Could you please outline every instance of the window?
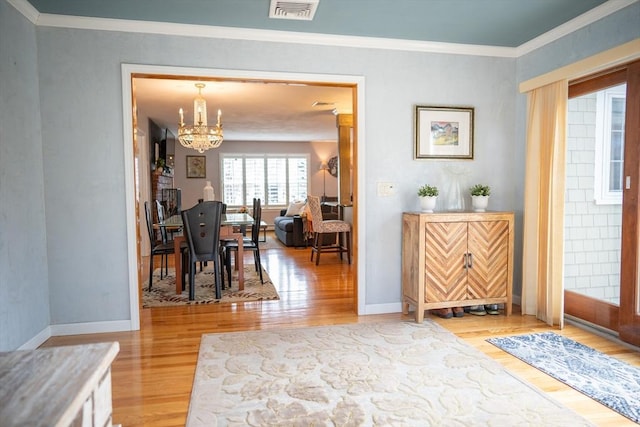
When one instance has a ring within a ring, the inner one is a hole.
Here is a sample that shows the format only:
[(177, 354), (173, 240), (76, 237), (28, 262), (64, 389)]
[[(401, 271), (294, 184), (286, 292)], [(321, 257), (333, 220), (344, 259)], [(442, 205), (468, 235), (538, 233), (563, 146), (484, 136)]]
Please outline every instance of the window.
[(596, 167), (594, 185), (595, 200), (597, 204), (621, 204), (622, 200), (624, 154), (626, 89), (626, 83), (597, 92), (596, 100), (595, 147), (595, 163)]
[(260, 198), (264, 207), (282, 207), (288, 205), (290, 201), (306, 199), (308, 191), (308, 173), (309, 155), (233, 154), (222, 154), (222, 182), (223, 202), (230, 206), (248, 206), (252, 204), (253, 198)]

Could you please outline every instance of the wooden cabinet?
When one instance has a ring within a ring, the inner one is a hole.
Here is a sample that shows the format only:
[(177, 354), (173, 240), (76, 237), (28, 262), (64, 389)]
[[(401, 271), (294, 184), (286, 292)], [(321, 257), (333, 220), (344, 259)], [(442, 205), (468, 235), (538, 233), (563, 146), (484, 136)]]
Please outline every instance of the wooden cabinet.
[(429, 309), (503, 303), (507, 315), (511, 314), (512, 296), (514, 216), (511, 212), (461, 212), (457, 213), (403, 213), (402, 270), (403, 313), (407, 314), (411, 305), (415, 308), (416, 321), (420, 323), (424, 320), (424, 311)]
[(21, 426), (53, 426), (112, 427), (111, 373), (110, 367), (119, 350), (119, 344), (115, 342), (46, 348), (29, 351), (19, 351), (0, 354), (0, 423), (4, 427)]

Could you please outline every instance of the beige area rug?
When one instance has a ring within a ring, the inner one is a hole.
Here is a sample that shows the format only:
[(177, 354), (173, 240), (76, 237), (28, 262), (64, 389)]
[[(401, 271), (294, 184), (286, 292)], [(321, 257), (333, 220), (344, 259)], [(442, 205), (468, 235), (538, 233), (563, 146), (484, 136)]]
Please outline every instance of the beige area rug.
[(187, 422), (188, 427), (210, 426), (485, 426), (583, 426), (592, 424), (570, 410), (510, 374), (498, 363), (433, 322), (427, 320), (422, 324), (402, 322), (367, 323), (292, 329), (283, 329), (203, 335), (200, 348)]
[(181, 295), (176, 295), (175, 286), (176, 281), (174, 268), (169, 268), (169, 274), (160, 280), (160, 269), (154, 269), (153, 285), (151, 291), (148, 291), (148, 282), (143, 282), (143, 308), (198, 304), (229, 303), (270, 300), (278, 300), (279, 296), (267, 272), (263, 269), (264, 284), (260, 283), (260, 278), (253, 265), (247, 265), (244, 270), (245, 284), (243, 291), (238, 291), (237, 272), (232, 270), (233, 279), (231, 288), (222, 289), (222, 299), (215, 299), (214, 277), (212, 265), (210, 263), (202, 272), (198, 271), (195, 278), (196, 285), (194, 301), (189, 301), (188, 285)]

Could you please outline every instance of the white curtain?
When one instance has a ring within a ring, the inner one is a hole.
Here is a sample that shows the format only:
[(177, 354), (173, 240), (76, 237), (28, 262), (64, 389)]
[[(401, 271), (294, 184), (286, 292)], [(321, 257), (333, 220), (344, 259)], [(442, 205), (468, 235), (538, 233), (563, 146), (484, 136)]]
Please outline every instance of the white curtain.
[(522, 314), (530, 314), (552, 326), (557, 325), (563, 328), (563, 229), (566, 129), (568, 86), (567, 80), (562, 80), (528, 92), (527, 142), (526, 159), (524, 222), (522, 306)]

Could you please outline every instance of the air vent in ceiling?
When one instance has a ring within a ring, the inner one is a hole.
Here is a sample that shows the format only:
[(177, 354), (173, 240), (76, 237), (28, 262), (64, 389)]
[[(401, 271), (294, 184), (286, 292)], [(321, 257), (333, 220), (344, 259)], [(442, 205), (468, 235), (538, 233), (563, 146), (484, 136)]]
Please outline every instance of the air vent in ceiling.
[(312, 20), (315, 14), (319, 1), (319, 0), (296, 1), (294, 0), (271, 0), (269, 12), (269, 17), (279, 19), (302, 20)]

